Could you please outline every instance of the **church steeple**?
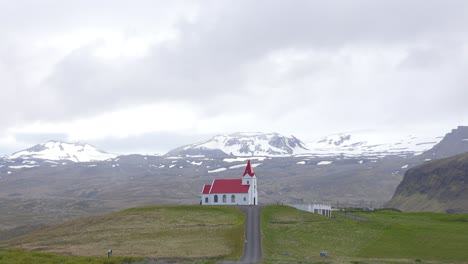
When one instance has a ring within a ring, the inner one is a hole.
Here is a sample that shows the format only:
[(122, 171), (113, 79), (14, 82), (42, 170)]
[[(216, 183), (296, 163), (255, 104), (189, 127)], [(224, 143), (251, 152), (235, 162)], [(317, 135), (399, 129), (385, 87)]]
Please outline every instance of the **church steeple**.
[(246, 168), (242, 177), (246, 176), (247, 175), (252, 176), (250, 177), (255, 177), (255, 174), (251, 165), (251, 163), (249, 159), (246, 167)]
[(247, 165), (243, 174), (242, 179), (242, 184), (245, 185), (250, 185), (256, 188), (256, 175), (251, 164), (250, 160), (248, 160)]
[(258, 203), (257, 184), (256, 185), (257, 181), (256, 175), (253, 170), (250, 160), (248, 160), (244, 173), (242, 177), (242, 184), (245, 185), (250, 185), (248, 197), (249, 204), (257, 205)]

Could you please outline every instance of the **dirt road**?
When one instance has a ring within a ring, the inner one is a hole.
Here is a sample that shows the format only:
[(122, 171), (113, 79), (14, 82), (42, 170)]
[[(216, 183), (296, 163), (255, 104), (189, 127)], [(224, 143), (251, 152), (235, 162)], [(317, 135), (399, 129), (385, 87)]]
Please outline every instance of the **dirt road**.
[(240, 209), (246, 213), (245, 233), (244, 250), (244, 254), (239, 262), (220, 262), (220, 264), (229, 264), (238, 263), (247, 264), (256, 263), (260, 262), (262, 253), (261, 244), (261, 212), (262, 206), (256, 205), (258, 206), (240, 206)]

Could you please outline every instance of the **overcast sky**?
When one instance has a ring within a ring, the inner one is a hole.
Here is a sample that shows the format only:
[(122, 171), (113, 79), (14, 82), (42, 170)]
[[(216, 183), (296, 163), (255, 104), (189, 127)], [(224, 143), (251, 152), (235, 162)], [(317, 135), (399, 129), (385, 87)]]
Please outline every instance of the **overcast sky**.
[(458, 125), (468, 125), (468, 1), (410, 1), (406, 0), (332, 1), (254, 1), (250, 0), (240, 1), (128, 1), (0, 0), (0, 156), (52, 139), (90, 143), (108, 151), (119, 153), (161, 153), (181, 145), (208, 138), (216, 134), (244, 131), (276, 132), (309, 141), (333, 133), (368, 129), (404, 133), (443, 135)]

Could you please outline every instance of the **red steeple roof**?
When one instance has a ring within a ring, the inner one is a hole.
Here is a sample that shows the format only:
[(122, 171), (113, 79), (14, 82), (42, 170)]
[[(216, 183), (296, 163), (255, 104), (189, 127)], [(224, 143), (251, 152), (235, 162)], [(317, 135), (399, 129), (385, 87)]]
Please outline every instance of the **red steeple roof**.
[(247, 174), (252, 177), (256, 176), (255, 175), (255, 174), (251, 165), (250, 161), (249, 159), (246, 167), (246, 168), (244, 172), (243, 177)]

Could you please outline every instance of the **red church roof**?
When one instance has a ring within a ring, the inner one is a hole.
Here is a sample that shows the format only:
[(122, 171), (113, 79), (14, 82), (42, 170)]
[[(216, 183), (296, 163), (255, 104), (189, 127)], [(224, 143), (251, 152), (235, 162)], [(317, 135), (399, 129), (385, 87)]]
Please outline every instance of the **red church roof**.
[(211, 190), (211, 185), (204, 185), (202, 192), (202, 194), (209, 194), (210, 188)]
[[(242, 179), (215, 179), (211, 185), (204, 185), (202, 192), (202, 194), (211, 194), (232, 193), (248, 193), (250, 188), (250, 184), (244, 185), (242, 183)], [(252, 177), (255, 177), (255, 173), (253, 171), (251, 164), (249, 159), (243, 177), (248, 174)]]
[[(213, 182), (210, 193), (212, 194), (223, 193), (248, 193), (249, 189), (250, 189), (250, 185), (242, 185), (242, 179), (215, 179)], [(209, 193), (205, 193), (203, 194), (207, 194)]]
[(248, 174), (248, 175), (252, 177), (256, 175), (255, 174), (251, 165), (250, 161), (249, 159), (246, 167), (246, 168), (244, 172), (243, 177)]

